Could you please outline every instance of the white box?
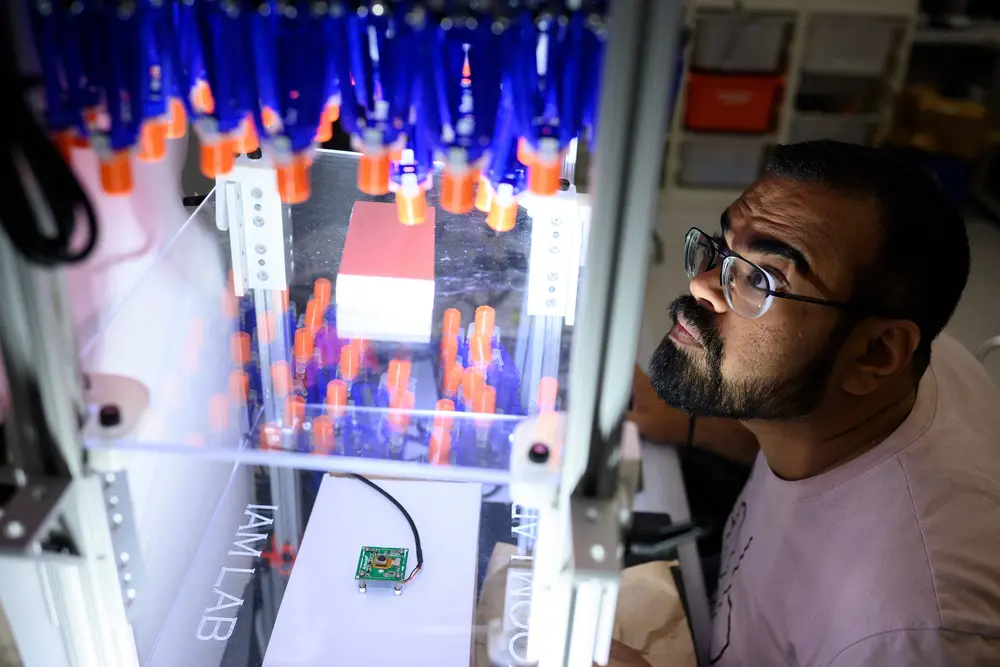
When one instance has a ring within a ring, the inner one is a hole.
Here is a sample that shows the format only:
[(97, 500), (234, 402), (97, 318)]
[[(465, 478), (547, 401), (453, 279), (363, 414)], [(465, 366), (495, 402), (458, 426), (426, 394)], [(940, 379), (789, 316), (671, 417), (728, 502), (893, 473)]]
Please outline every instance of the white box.
[(877, 17), (832, 15), (828, 16), (814, 16), (810, 19), (805, 42), (805, 53), (802, 68), (805, 73), (860, 75), (882, 75), (885, 71), (895, 30), (900, 24), (898, 20)]
[(479, 524), (482, 491), (480, 484), (419, 481), (373, 480), (408, 509), (420, 533), (424, 554), (424, 566), (414, 579), (403, 587), (402, 595), (394, 595), (391, 589), (372, 589), (360, 594), (354, 575), (362, 546), (409, 547), (408, 574), (417, 563), (411, 531), (401, 512), (386, 499), (356, 479), (325, 475), (308, 524), (277, 615), (262, 667), (327, 667), (331, 665), (405, 665), (409, 667), (466, 667), (470, 664), (477, 577)]
[(693, 67), (698, 70), (737, 72), (774, 72), (778, 70), (787, 32), (792, 20), (790, 16), (772, 15), (756, 13), (701, 14), (697, 19), (694, 36)]

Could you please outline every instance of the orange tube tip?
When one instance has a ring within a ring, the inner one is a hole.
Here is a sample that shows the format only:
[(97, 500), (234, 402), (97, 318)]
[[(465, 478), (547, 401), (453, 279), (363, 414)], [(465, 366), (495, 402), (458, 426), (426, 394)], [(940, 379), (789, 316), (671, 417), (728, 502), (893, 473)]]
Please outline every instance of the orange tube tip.
[(530, 191), (534, 194), (541, 196), (550, 196), (555, 194), (560, 190), (561, 166), (560, 162), (556, 161), (542, 162), (544, 161), (536, 161), (529, 167), (528, 174), (528, 186)]
[(325, 402), (327, 413), (331, 418), (342, 418), (346, 412), (347, 398), (347, 384), (341, 380), (334, 380), (328, 383), (326, 391)]
[(501, 233), (509, 231), (515, 227), (518, 207), (517, 201), (513, 201), (503, 204), (494, 200), (487, 216), (487, 225), (495, 231)]
[(535, 152), (525, 137), (520, 137), (517, 143), (516, 156), (520, 164), (531, 167), (535, 160)]
[(310, 172), (310, 158), (308, 154), (301, 153), (293, 156), (291, 160), (277, 165), (277, 177), (279, 194), (282, 201), (287, 204), (300, 204), (308, 200), (311, 193)]
[(260, 147), (260, 143), (254, 119), (252, 115), (248, 113), (237, 129), (233, 141), (233, 148), (236, 153), (250, 153), (256, 150)]
[(454, 308), (449, 308), (443, 313), (442, 334), (443, 337), (453, 337), (458, 335), (461, 330), (461, 314), (459, 310)]
[(182, 137), (186, 134), (187, 126), (187, 118), (186, 109), (182, 100), (175, 97), (169, 100), (168, 109), (167, 134), (167, 139), (177, 139)]
[(317, 454), (327, 454), (334, 449), (334, 445), (335, 437), (333, 424), (329, 416), (323, 415), (319, 415), (312, 420), (311, 431), (311, 436), (313, 447), (313, 452)]
[(481, 336), (488, 341), (492, 341), (495, 325), (495, 310), (489, 306), (484, 305), (477, 308), (475, 314), (475, 321), (473, 335), (477, 336)]
[(468, 169), (460, 172), (454, 172), (446, 169), (441, 176), (441, 189), (439, 199), (439, 203), (444, 210), (454, 214), (462, 214), (470, 212), (474, 207), (476, 175), (473, 170)]
[(339, 368), (340, 377), (347, 381), (352, 381), (357, 377), (360, 354), (354, 348), (353, 344), (347, 344), (341, 348), (341, 358)]
[(314, 345), (315, 341), (313, 333), (307, 329), (301, 328), (296, 331), (294, 338), (294, 353), (296, 362), (303, 365), (309, 362), (313, 357), (315, 348)]
[(125, 195), (131, 193), (133, 185), (130, 157), (128, 150), (116, 151), (108, 158), (100, 160), (100, 173), (102, 189), (107, 195)]
[(330, 280), (325, 278), (319, 278), (314, 281), (313, 292), (313, 298), (320, 304), (322, 304), (322, 309), (325, 310), (331, 304), (332, 290), (332, 284)]
[(157, 162), (165, 157), (167, 149), (167, 141), (169, 129), (169, 122), (158, 119), (152, 119), (144, 122), (140, 128), (139, 139), (139, 149), (137, 155), (138, 159), (145, 162)]
[(223, 138), (219, 140), (201, 145), (200, 162), (201, 170), (204, 176), (213, 179), (220, 175), (225, 175), (231, 171), (235, 162), (232, 139)]
[(477, 187), (475, 199), (475, 208), (480, 211), (488, 214), (492, 209), (495, 193), (491, 183), (486, 177), (481, 176)]
[(404, 225), (410, 226), (419, 225), (426, 221), (428, 207), (426, 197), (426, 193), (420, 188), (417, 193), (411, 196), (404, 195), (401, 191), (397, 192), (395, 198), (399, 222)]

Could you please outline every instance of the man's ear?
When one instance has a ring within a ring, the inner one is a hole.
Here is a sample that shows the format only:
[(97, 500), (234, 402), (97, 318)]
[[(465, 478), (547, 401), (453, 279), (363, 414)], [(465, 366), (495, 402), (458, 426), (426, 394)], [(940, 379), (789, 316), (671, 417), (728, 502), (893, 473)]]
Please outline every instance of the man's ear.
[(873, 392), (887, 379), (909, 368), (915, 351), (921, 340), (919, 327), (913, 321), (900, 319), (876, 319), (872, 318), (860, 325), (855, 332), (855, 344), (851, 346), (853, 352), (847, 371), (843, 376), (842, 387), (847, 392), (856, 395), (865, 395)]

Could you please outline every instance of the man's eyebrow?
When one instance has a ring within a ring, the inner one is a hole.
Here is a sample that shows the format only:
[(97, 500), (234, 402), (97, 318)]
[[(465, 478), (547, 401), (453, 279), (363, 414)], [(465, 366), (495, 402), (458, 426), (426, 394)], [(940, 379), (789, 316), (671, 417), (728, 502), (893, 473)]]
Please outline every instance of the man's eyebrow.
[(803, 275), (808, 275), (810, 271), (810, 266), (805, 256), (801, 251), (784, 241), (779, 240), (772, 237), (762, 236), (757, 236), (750, 240), (747, 245), (748, 251), (758, 253), (778, 256), (786, 259), (792, 262), (796, 270)]

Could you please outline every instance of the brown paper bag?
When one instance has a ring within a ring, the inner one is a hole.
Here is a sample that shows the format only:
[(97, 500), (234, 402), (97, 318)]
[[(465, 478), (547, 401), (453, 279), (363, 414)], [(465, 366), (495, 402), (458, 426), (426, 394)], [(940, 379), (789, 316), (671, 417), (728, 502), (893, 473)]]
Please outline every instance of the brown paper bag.
[[(655, 562), (623, 570), (612, 639), (635, 650), (650, 667), (696, 667), (696, 658), (685, 613), (671, 573), (669, 563)], [(526, 647), (525, 638), (502, 632), (508, 574), (515, 547), (508, 544), (497, 544), (491, 556), (476, 612), (476, 626), (474, 634), (474, 667), (502, 667), (533, 664), (517, 660)], [(614, 667), (631, 667), (636, 664), (628, 650), (614, 650), (609, 664)]]

